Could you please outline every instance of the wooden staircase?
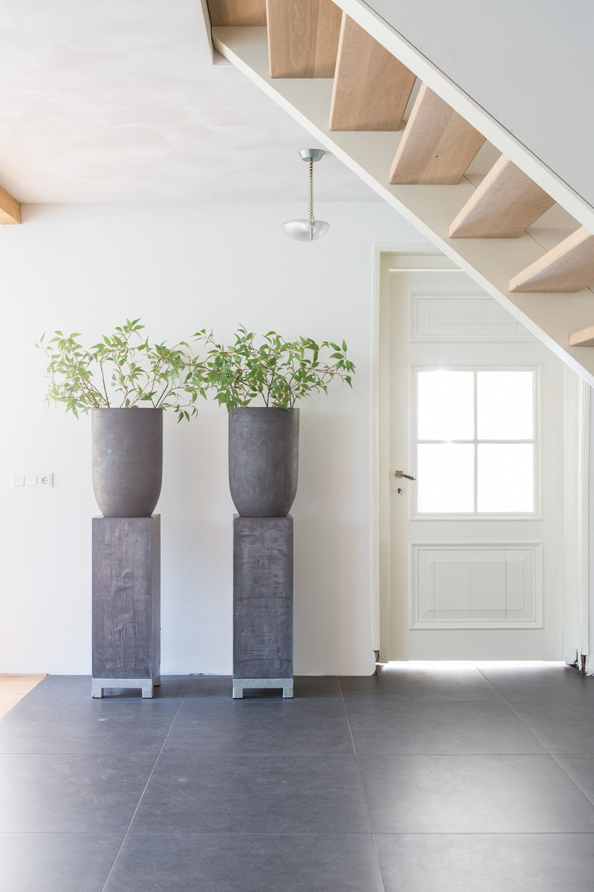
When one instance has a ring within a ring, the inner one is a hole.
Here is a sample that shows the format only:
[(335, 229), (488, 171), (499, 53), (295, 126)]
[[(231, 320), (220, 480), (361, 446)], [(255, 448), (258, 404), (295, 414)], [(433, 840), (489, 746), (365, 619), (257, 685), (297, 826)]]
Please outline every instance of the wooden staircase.
[(583, 345), (594, 345), (594, 299), (590, 287), (594, 281), (594, 210), (494, 121), (441, 72), (437, 70), (360, 0), (208, 0), (214, 47), (274, 99), (328, 149), (356, 173), (578, 373), (594, 386), (594, 351), (583, 351)]

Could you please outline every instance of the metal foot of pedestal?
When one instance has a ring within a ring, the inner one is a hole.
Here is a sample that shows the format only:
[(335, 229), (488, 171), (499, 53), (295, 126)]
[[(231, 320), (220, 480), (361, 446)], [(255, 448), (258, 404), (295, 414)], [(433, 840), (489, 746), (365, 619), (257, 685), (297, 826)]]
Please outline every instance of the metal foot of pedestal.
[(283, 693), (283, 698), (293, 698), (293, 678), (261, 678), (243, 679), (233, 678), (233, 699), (242, 699), (244, 695), (244, 690), (257, 689), (282, 689)]
[(92, 677), (92, 698), (103, 698), (105, 689), (140, 689), (142, 693), (142, 699), (154, 697), (154, 686), (160, 685), (160, 679), (155, 679), (115, 678), (96, 678)]

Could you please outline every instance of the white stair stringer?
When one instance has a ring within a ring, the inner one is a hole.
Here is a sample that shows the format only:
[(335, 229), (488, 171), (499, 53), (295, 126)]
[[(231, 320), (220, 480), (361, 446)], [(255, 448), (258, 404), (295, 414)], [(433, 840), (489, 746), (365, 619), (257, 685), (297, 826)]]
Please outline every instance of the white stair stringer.
[[(509, 280), (543, 255), (543, 248), (527, 233), (516, 239), (449, 239), (448, 230), (452, 221), (476, 189), (469, 181), (463, 181), (457, 185), (388, 185), (388, 174), (402, 133), (329, 131), (329, 117), (333, 79), (272, 79), (269, 74), (267, 33), (265, 28), (219, 28), (213, 28), (214, 47), (256, 84), (348, 167), (503, 306), (533, 334), (592, 386), (594, 386), (594, 350), (568, 346), (569, 334), (592, 325), (594, 298), (590, 289), (575, 293), (511, 293), (508, 289)], [(582, 204), (582, 222), (589, 217)], [(564, 202), (566, 209), (573, 213), (575, 208)]]

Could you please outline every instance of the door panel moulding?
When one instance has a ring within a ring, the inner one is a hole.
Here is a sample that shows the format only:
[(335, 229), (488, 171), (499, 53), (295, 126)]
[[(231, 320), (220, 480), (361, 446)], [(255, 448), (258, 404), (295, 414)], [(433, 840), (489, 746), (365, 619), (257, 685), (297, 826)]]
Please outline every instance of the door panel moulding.
[(592, 292), (563, 296), (563, 312), (559, 313), (559, 294), (512, 293), (508, 290), (509, 280), (542, 256), (542, 247), (526, 234), (516, 239), (496, 240), (450, 238), (448, 233), (451, 222), (475, 192), (475, 187), (465, 180), (456, 186), (412, 185), (388, 185), (388, 174), (401, 133), (329, 131), (329, 114), (333, 84), (331, 79), (271, 79), (268, 72), (268, 49), (265, 29), (213, 29), (214, 46), (389, 204), (481, 287), (503, 305), (515, 318), (590, 384), (594, 386), (594, 358), (579, 348), (568, 347), (568, 334), (592, 324)]

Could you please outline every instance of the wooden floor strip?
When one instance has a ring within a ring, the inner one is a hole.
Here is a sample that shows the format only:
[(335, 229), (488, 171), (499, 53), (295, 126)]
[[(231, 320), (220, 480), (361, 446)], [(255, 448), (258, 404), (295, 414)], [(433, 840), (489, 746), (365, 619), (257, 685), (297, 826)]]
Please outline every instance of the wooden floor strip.
[(40, 682), (45, 676), (45, 674), (38, 674), (34, 675), (0, 675), (0, 719), (8, 712)]

